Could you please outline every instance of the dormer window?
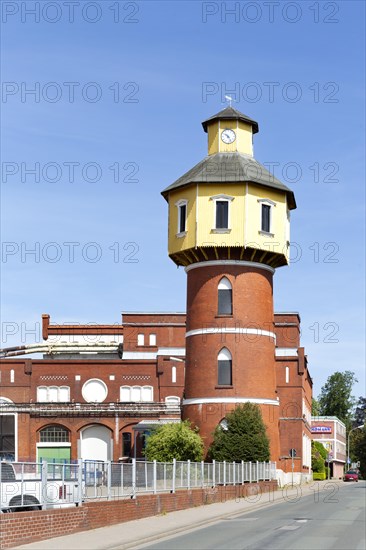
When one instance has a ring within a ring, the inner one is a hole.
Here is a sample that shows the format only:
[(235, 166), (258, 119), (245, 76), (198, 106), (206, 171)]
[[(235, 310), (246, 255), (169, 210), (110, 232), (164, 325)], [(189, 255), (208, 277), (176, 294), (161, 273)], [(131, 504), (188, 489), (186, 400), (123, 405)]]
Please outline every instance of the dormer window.
[(218, 195), (210, 198), (214, 201), (214, 227), (213, 232), (220, 233), (226, 233), (231, 231), (230, 224), (230, 202), (235, 198), (225, 195)]
[(277, 204), (269, 199), (258, 199), (259, 204), (260, 202), (261, 212), (260, 233), (263, 233), (267, 235), (273, 236), (273, 208)]
[(185, 199), (179, 200), (176, 204), (178, 211), (178, 219), (177, 236), (185, 236), (187, 231), (187, 207), (188, 201)]

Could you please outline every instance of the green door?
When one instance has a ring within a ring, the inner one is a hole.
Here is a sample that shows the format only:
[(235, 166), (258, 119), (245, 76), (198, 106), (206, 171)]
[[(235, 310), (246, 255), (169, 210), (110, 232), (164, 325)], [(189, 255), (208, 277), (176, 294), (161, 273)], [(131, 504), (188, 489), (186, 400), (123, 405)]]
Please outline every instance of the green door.
[(51, 446), (47, 447), (37, 447), (37, 461), (40, 462), (44, 459), (48, 462), (55, 462), (57, 463), (70, 462), (71, 456), (71, 447), (54, 447)]
[(51, 447), (41, 447), (37, 448), (37, 461), (42, 463), (42, 460), (46, 460), (48, 464), (48, 475), (55, 479), (65, 479), (70, 477), (71, 473), (70, 466), (62, 466), (65, 462), (70, 464), (71, 454), (71, 447)]

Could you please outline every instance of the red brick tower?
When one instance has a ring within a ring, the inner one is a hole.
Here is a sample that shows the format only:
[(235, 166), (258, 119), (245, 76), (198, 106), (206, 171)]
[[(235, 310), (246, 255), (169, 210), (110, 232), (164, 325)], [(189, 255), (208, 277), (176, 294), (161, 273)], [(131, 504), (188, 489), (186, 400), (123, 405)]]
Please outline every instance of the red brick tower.
[(252, 137), (258, 130), (258, 124), (232, 107), (228, 107), (203, 123), (204, 131), (208, 133), (208, 156), (164, 191), (163, 195), (169, 203), (169, 255), (176, 264), (185, 266), (187, 274), (187, 317), (185, 397), (183, 403), (183, 416), (199, 427), (207, 448), (211, 442), (214, 429), (237, 404), (249, 401), (260, 405), (270, 440), (272, 461), (279, 459), (279, 402), (276, 390), (274, 317), (273, 304), (273, 276), (275, 268), (288, 263), (290, 210), (296, 208), (294, 194), (253, 158)]

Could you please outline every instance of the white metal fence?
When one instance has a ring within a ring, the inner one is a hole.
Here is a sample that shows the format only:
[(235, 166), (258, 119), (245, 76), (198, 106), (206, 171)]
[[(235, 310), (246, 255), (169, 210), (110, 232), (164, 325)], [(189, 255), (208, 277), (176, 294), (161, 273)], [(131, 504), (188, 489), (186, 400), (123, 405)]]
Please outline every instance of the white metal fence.
[(0, 462), (1, 496), (1, 510), (37, 507), (36, 500), (41, 508), (45, 508), (69, 505), (79, 505), (88, 500), (110, 500), (118, 498), (135, 498), (140, 494), (166, 492), (174, 492), (179, 489), (189, 489), (241, 484), (276, 479), (276, 462), (211, 462), (213, 463), (173, 461), (168, 463), (139, 461), (133, 460), (129, 463), (81, 461), (74, 463), (46, 463), (20, 463)]

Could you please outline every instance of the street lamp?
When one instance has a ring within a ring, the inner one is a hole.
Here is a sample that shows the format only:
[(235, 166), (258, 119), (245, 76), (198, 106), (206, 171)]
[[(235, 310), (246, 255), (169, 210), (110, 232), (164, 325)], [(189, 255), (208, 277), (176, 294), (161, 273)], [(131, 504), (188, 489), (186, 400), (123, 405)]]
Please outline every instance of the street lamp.
[(350, 460), (349, 456), (350, 450), (350, 436), (351, 432), (357, 429), (365, 428), (364, 427), (364, 425), (360, 425), (360, 426), (355, 427), (350, 430), (348, 434), (348, 443), (346, 451), (346, 455), (347, 467), (348, 469), (348, 461)]

